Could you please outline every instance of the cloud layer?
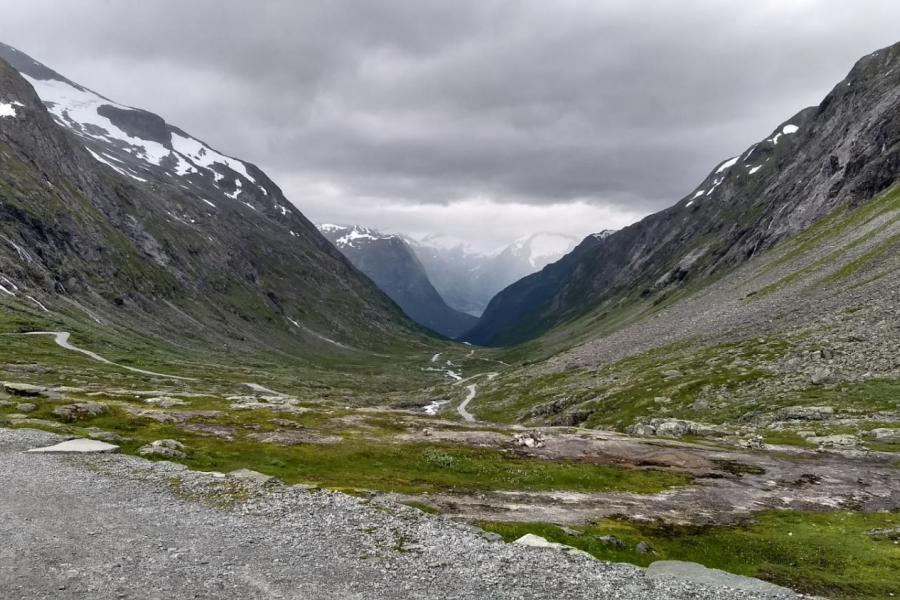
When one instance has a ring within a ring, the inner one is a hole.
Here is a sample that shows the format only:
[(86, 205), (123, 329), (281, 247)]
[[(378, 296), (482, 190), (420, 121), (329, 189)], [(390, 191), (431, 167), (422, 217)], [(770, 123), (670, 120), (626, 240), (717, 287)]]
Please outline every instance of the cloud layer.
[(260, 164), (311, 219), (358, 223), (396, 231), (442, 231), (471, 238), (476, 245), (491, 246), (532, 231), (553, 229), (580, 235), (628, 223), (685, 195), (718, 161), (744, 149), (801, 108), (818, 102), (862, 54), (900, 40), (900, 4), (891, 1), (763, 0), (754, 3), (629, 1), (457, 0), (449, 3), (408, 0), (331, 1), (157, 0), (153, 2), (0, 0), (0, 38), (83, 84), (121, 102), (151, 110), (224, 151)]

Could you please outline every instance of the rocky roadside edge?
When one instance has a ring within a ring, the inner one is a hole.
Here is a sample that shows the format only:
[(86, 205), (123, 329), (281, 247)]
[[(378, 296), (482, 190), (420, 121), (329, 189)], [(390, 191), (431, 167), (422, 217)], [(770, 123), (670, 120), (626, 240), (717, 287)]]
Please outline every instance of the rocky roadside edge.
[[(289, 562), (292, 549), (308, 557), (310, 551), (328, 562), (329, 568), (367, 569), (376, 560), (382, 582), (372, 581), (372, 589), (390, 589), (391, 581), (403, 581), (402, 593), (395, 588), (388, 597), (425, 597), (438, 592), (425, 582), (451, 577), (459, 581), (441, 592), (441, 597), (470, 594), (486, 584), (496, 598), (531, 598), (558, 597), (561, 592), (587, 598), (710, 598), (799, 598), (795, 593), (774, 589), (732, 589), (719, 586), (740, 583), (727, 577), (701, 584), (677, 574), (661, 577), (647, 577), (644, 570), (630, 565), (606, 563), (558, 548), (534, 548), (502, 543), (494, 536), (468, 525), (425, 513), (378, 496), (359, 497), (302, 486), (287, 486), (274, 479), (245, 472), (230, 475), (191, 471), (182, 465), (117, 454), (71, 455), (60, 457), (32, 454), (42, 467), (27, 472), (36, 477), (57, 465), (77, 472), (78, 477), (110, 479), (139, 493), (137, 500), (169, 502), (173, 511), (186, 504), (196, 511), (198, 503), (213, 513), (212, 524), (223, 518), (229, 528), (262, 530), (265, 540), (256, 540), (272, 549), (274, 562)], [(0, 455), (55, 444), (68, 438), (40, 431), (0, 428)]]

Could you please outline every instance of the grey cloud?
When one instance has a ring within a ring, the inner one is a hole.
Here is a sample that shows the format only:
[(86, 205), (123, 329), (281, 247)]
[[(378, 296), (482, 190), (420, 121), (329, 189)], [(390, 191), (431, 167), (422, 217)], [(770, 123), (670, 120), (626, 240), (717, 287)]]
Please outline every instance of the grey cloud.
[(577, 200), (640, 214), (661, 208), (688, 193), (717, 161), (742, 150), (798, 110), (819, 100), (862, 54), (900, 39), (900, 4), (888, 0), (847, 3), (840, 0), (759, 1), (754, 3), (634, 1), (459, 0), (452, 2), (422, 2), (417, 0), (321, 1), (156, 0), (143, 3), (91, 0), (74, 3), (1, 1), (0, 37), (81, 82), (120, 101), (147, 108), (226, 151), (286, 175), (339, 186), (349, 203), (444, 204), (471, 197), (544, 206)]

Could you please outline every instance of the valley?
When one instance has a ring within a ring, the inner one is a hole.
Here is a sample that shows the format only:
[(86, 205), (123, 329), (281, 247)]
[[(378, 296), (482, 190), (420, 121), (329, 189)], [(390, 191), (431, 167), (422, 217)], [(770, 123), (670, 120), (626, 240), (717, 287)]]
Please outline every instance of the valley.
[[(544, 597), (699, 598), (886, 598), (900, 588), (900, 220), (900, 44), (866, 56), (820, 105), (798, 113), (744, 153), (718, 164), (699, 187), (674, 205), (620, 231), (597, 231), (555, 261), (557, 246), (532, 236), (508, 249), (531, 266), (509, 283), (485, 266), (461, 301), (440, 291), (456, 284), (429, 280), (447, 254), (429, 256), (424, 243), (357, 226), (313, 225), (259, 168), (217, 151), (152, 113), (114, 103), (5, 45), (0, 49), (0, 136), (0, 471), (9, 485), (0, 494), (3, 536), (14, 544), (0, 555), (42, 593), (74, 598), (117, 587), (135, 596), (147, 580), (109, 575), (123, 544), (138, 557), (129, 572), (151, 563), (152, 580), (175, 597), (237, 590), (235, 597), (371, 597), (439, 597), (436, 581), (451, 586), (445, 597)], [(33, 551), (30, 535), (46, 544), (56, 566), (72, 555), (75, 566), (44, 576), (22, 557)], [(52, 454), (52, 445), (70, 439), (106, 442), (99, 453)], [(193, 576), (177, 580), (159, 571), (181, 557), (190, 556)], [(479, 319), (477, 286), (481, 278), (499, 288)], [(306, 560), (317, 566), (298, 584), (290, 570)], [(85, 535), (102, 541), (79, 556)], [(159, 534), (139, 515), (144, 508), (159, 524)], [(187, 589), (206, 577), (211, 589)], [(697, 566), (728, 571), (713, 576)]]

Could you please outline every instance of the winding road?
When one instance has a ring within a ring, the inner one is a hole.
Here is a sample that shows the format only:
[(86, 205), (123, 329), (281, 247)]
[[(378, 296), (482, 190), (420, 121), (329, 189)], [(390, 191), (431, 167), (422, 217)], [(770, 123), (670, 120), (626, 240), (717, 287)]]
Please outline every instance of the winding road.
[[(467, 408), (469, 404), (477, 395), (477, 384), (472, 383), (466, 387), (468, 393), (465, 399), (457, 406), (457, 411), (462, 418), (467, 422), (476, 422), (476, 418), (472, 414), (468, 412)], [(481, 376), (486, 376), (489, 382), (499, 375), (495, 372), (490, 373), (483, 373), (475, 375), (467, 379), (468, 380)], [(460, 381), (456, 383), (463, 383)]]
[(167, 378), (188, 381), (196, 381), (196, 379), (187, 377), (158, 373), (124, 365), (111, 361), (91, 351), (80, 348), (70, 343), (69, 340), (71, 336), (70, 332), (59, 332), (37, 331), (35, 332), (27, 332), (20, 335), (44, 335), (53, 336), (56, 344), (65, 349), (83, 354), (98, 362), (111, 365), (134, 372), (151, 376)]

